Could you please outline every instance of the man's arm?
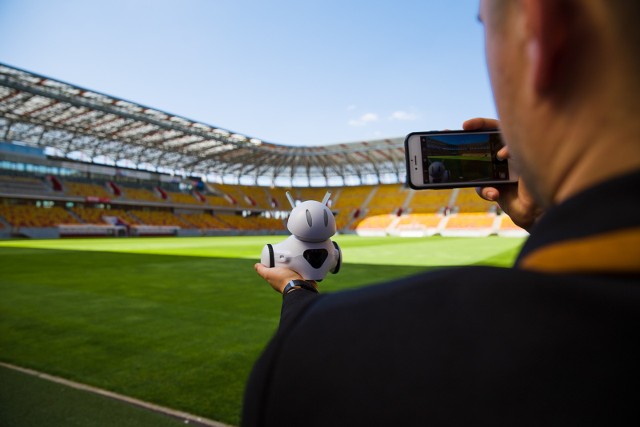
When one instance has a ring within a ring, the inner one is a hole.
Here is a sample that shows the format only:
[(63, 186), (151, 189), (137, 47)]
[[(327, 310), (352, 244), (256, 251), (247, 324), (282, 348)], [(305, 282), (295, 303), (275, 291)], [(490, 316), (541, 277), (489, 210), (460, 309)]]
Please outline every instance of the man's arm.
[(282, 330), (286, 329), (292, 326), (295, 321), (310, 304), (320, 296), (316, 293), (304, 288), (290, 291), (283, 296), (283, 301), (281, 313), (279, 329)]
[[(282, 267), (268, 268), (259, 263), (254, 266), (257, 273), (271, 285), (274, 290), (280, 293), (284, 292), (280, 323), (278, 331), (254, 366), (246, 387), (243, 407), (242, 426), (254, 426), (261, 425), (265, 417), (267, 393), (271, 384), (271, 377), (280, 349), (281, 340), (288, 332), (295, 327), (296, 320), (300, 318), (307, 307), (319, 298), (318, 293), (300, 286), (285, 290), (287, 284), (293, 280), (303, 280), (302, 276), (292, 270)], [(315, 289), (318, 289), (315, 281), (305, 281)]]
[(309, 304), (318, 297), (317, 290), (314, 293), (313, 289), (317, 289), (317, 285), (315, 281), (305, 280), (299, 274), (294, 271), (284, 267), (277, 267), (269, 268), (259, 263), (254, 266), (258, 274), (269, 283), (274, 290), (283, 294), (288, 283), (292, 281), (302, 281), (308, 283), (308, 289), (298, 286), (288, 289), (283, 296), (283, 303), (281, 313), (280, 326), (280, 330), (290, 325)]

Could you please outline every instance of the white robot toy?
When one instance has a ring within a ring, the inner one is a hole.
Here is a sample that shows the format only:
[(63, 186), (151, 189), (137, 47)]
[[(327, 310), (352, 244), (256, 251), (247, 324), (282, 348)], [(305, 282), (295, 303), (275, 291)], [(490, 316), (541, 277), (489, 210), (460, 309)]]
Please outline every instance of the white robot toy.
[(264, 246), (261, 255), (261, 264), (269, 268), (283, 266), (291, 269), (299, 274), (306, 280), (321, 281), (329, 271), (334, 274), (338, 272), (341, 266), (341, 251), (337, 243), (330, 240), (337, 230), (334, 216), (327, 206), (331, 193), (327, 192), (322, 202), (311, 200), (305, 201), (296, 205), (289, 192), (286, 192), (287, 197), (293, 209), (288, 219), (287, 226), (292, 235), (282, 242), (274, 245), (268, 244)]

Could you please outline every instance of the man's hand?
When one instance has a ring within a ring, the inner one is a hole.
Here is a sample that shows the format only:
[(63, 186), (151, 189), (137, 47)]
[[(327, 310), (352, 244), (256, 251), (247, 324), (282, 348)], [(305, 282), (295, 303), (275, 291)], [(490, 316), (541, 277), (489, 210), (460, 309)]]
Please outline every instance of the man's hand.
[[(254, 266), (257, 273), (270, 284), (273, 289), (281, 294), (286, 285), (292, 280), (304, 280), (303, 277), (294, 271), (285, 267), (277, 267), (269, 268), (257, 262)], [(309, 282), (316, 286), (315, 281), (307, 281)]]
[[(520, 179), (517, 185), (507, 184), (495, 187), (480, 187), (476, 189), (480, 197), (486, 200), (496, 202), (500, 205), (501, 209), (509, 215), (515, 224), (527, 230), (531, 227), (543, 212), (537, 205), (521, 180)], [(493, 119), (476, 118), (465, 121), (463, 124), (463, 130), (472, 130), (495, 129), (499, 127), (499, 122)], [(501, 159), (509, 158), (508, 148), (504, 147), (496, 155)]]

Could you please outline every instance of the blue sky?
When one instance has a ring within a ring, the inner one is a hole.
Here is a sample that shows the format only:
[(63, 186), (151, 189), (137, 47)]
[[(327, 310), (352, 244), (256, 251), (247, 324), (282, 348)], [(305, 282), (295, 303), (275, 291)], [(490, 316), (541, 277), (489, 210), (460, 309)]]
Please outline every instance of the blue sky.
[(476, 18), (478, 9), (477, 0), (155, 0), (0, 0), (0, 61), (4, 63), (268, 141), (290, 145), (318, 145), (402, 136), (413, 131), (459, 128), (463, 120), (477, 116), (496, 117), (484, 59), (482, 29)]

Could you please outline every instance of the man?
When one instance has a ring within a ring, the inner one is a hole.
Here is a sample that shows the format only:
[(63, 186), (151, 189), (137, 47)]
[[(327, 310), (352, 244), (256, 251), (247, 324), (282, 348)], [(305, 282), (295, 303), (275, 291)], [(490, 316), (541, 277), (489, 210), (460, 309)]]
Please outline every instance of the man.
[[(271, 426), (552, 425), (638, 425), (640, 359), (640, 122), (636, 116), (640, 109), (640, 2), (616, 0), (482, 0), (479, 14), (485, 26), (487, 60), (498, 113), (507, 148), (500, 154), (510, 155), (522, 173), (518, 186), (480, 189), (484, 198), (498, 201), (503, 209), (532, 233), (512, 269), (469, 267), (432, 272), (369, 288), (319, 296), (309, 283), (294, 282), (284, 297), (280, 330), (254, 368), (246, 393), (242, 424)], [(298, 275), (290, 270), (256, 266), (257, 272), (279, 292)], [(464, 129), (492, 128), (498, 122), (476, 118), (465, 123)]]

